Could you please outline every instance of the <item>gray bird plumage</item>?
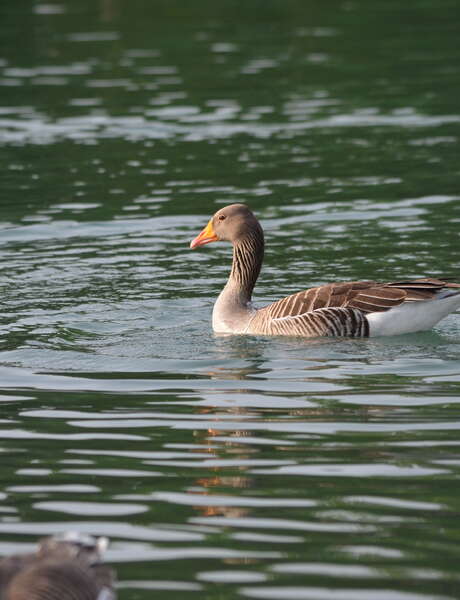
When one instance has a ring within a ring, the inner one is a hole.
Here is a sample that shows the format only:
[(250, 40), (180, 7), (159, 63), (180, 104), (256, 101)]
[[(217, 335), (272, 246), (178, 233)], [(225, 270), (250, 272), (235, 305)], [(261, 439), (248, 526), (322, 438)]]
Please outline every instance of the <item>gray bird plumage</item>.
[(113, 587), (115, 578), (114, 571), (99, 561), (107, 543), (105, 538), (95, 538), (73, 534), (46, 538), (40, 541), (36, 552), (10, 556), (0, 560), (0, 600), (117, 600)]

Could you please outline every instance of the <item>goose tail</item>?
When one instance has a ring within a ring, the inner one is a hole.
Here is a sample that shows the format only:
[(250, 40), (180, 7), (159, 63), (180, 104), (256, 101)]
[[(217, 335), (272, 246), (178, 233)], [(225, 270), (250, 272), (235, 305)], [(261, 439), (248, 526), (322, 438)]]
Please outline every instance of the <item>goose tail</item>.
[(369, 322), (369, 337), (388, 335), (397, 335), (422, 331), (430, 329), (449, 314), (460, 308), (460, 290), (456, 289), (448, 288), (439, 291), (435, 297), (430, 300), (405, 302), (393, 308), (386, 312), (373, 312), (368, 314), (367, 318)]

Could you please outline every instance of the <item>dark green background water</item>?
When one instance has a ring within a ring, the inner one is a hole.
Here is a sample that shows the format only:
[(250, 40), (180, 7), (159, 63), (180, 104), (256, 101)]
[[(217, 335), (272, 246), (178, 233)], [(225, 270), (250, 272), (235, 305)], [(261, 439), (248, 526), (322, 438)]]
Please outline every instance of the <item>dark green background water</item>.
[(72, 529), (110, 536), (112, 543), (108, 558), (118, 570), (121, 600), (244, 597), (283, 600), (422, 600), (460, 597), (458, 566), (460, 558), (460, 315), (451, 315), (430, 332), (403, 337), (353, 341), (214, 337), (209, 323), (212, 304), (228, 274), (231, 249), (221, 243), (192, 253), (187, 245), (218, 207), (236, 201), (246, 201), (263, 221), (267, 240), (266, 262), (255, 295), (259, 304), (318, 283), (336, 280), (446, 275), (459, 278), (460, 13), (457, 1), (281, 1), (66, 0), (57, 2), (3, 1), (0, 5), (0, 336), (0, 552), (31, 548), (39, 536)]

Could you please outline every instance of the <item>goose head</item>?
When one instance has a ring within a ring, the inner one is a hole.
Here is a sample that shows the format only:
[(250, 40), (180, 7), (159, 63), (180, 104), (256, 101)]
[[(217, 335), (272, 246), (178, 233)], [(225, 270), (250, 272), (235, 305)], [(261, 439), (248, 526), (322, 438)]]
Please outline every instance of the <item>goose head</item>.
[(262, 229), (258, 221), (250, 209), (244, 204), (236, 203), (222, 208), (215, 213), (206, 226), (190, 243), (191, 249), (216, 241), (228, 241), (234, 245), (248, 237), (258, 234), (262, 234)]
[(88, 565), (92, 565), (100, 562), (108, 546), (108, 540), (105, 536), (97, 538), (77, 532), (70, 531), (62, 534), (41, 539), (38, 546), (37, 555), (38, 559), (58, 558), (62, 560), (77, 560)]

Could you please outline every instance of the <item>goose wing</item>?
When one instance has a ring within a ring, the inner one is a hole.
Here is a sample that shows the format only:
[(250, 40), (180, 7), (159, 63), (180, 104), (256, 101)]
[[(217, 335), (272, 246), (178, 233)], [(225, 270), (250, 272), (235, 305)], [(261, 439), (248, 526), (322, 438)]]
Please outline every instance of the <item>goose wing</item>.
[(288, 296), (261, 309), (270, 319), (299, 315), (322, 308), (337, 307), (345, 307), (356, 308), (366, 313), (388, 310), (406, 301), (417, 301), (434, 299), (435, 294), (446, 288), (459, 288), (460, 284), (450, 283), (436, 279), (427, 278), (410, 281), (404, 281), (385, 283), (380, 283), (373, 281), (359, 281), (329, 284), (313, 288)]
[(320, 309), (335, 307), (350, 307), (362, 310), (366, 307), (367, 311), (387, 309), (403, 301), (406, 292), (396, 289), (380, 290), (380, 285), (374, 281), (357, 281), (353, 282), (329, 284), (313, 288), (288, 296), (265, 307), (260, 310), (268, 319), (275, 319), (300, 315)]
[(351, 297), (346, 306), (354, 307), (359, 309), (366, 313), (386, 311), (396, 306), (405, 302), (415, 302), (432, 300), (436, 297), (444, 290), (448, 293), (452, 293), (449, 288), (460, 288), (460, 284), (454, 283), (450, 283), (446, 281), (432, 278), (424, 278), (415, 280), (393, 282), (381, 284), (377, 284), (369, 288), (360, 290), (356, 296)]
[(309, 289), (286, 297), (259, 310), (250, 328), (271, 335), (338, 336), (362, 337), (369, 335), (369, 326), (365, 314), (387, 311), (405, 302), (427, 301), (433, 299), (438, 293), (447, 288), (460, 288), (460, 284), (451, 283), (432, 278), (384, 283), (372, 281), (359, 281), (329, 284)]

